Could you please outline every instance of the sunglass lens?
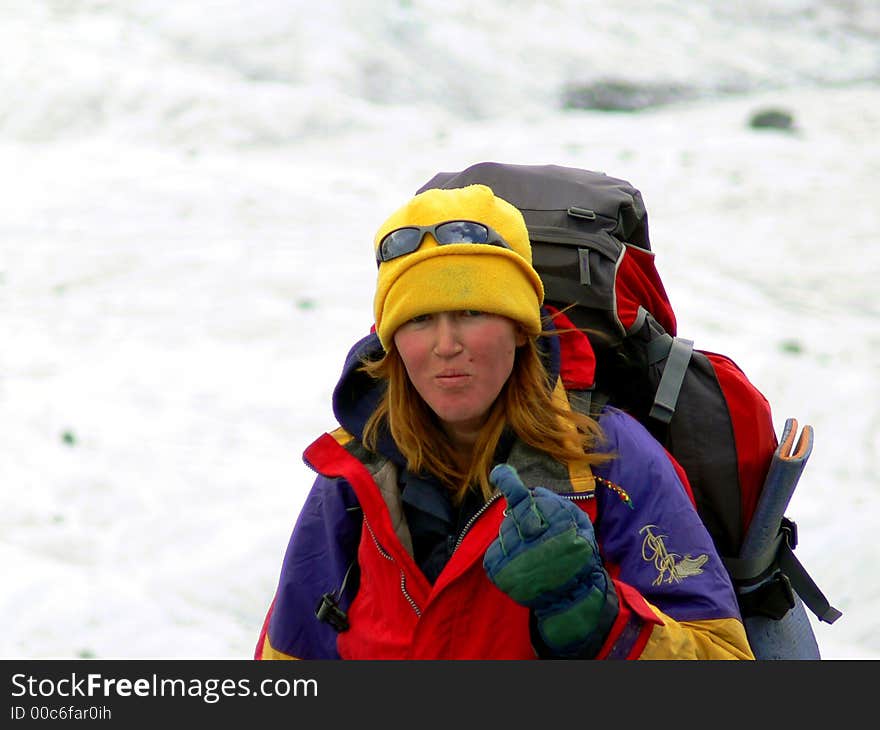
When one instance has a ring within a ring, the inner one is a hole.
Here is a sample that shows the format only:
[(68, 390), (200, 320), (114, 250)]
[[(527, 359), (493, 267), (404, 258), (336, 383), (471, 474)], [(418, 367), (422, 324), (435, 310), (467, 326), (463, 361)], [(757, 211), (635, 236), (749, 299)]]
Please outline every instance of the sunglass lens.
[(383, 239), (380, 246), (381, 260), (386, 261), (412, 252), (416, 250), (420, 243), (422, 235), (421, 231), (417, 228), (401, 228), (390, 233)]
[(439, 244), (460, 243), (487, 243), (489, 235), (488, 229), (483, 225), (477, 223), (466, 221), (451, 221), (437, 226), (435, 236)]

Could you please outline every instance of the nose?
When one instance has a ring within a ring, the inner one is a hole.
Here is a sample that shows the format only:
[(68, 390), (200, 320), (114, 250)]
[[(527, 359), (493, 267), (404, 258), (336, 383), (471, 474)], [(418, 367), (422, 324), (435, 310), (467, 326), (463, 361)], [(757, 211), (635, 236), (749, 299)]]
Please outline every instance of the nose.
[(438, 315), (435, 320), (435, 325), (434, 352), (437, 356), (445, 358), (451, 357), (460, 353), (463, 348), (459, 335), (459, 330), (456, 319), (447, 312), (443, 312)]

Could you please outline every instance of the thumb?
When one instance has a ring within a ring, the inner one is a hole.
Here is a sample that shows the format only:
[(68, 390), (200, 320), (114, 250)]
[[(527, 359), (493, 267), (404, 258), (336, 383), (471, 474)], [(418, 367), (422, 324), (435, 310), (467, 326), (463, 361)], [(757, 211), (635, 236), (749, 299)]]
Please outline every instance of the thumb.
[(490, 479), (504, 496), (508, 505), (506, 512), (508, 519), (512, 521), (521, 540), (527, 541), (535, 538), (544, 533), (548, 525), (535, 500), (534, 494), (525, 486), (514, 468), (508, 464), (498, 464), (490, 474)]
[(519, 476), (515, 468), (505, 463), (501, 463), (494, 467), (489, 476), (490, 482), (496, 486), (506, 499), (509, 509), (511, 510), (524, 500), (528, 500), (531, 496), (529, 491), (525, 486)]

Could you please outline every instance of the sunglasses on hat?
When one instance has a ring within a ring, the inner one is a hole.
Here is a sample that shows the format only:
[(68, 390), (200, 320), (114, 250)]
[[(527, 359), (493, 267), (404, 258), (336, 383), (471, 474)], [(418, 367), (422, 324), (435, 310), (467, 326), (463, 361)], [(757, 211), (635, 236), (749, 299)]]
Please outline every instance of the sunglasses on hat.
[(452, 220), (428, 226), (408, 226), (395, 229), (383, 237), (376, 251), (377, 265), (418, 250), (426, 233), (431, 233), (439, 245), (455, 243), (471, 243), (495, 245), (512, 250), (511, 246), (492, 228), (482, 223), (464, 220)]

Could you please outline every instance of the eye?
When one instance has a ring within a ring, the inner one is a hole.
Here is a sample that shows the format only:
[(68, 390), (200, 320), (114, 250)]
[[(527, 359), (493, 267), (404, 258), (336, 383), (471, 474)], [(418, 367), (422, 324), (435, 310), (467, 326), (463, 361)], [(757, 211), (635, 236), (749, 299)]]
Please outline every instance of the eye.
[(422, 323), (430, 321), (432, 314), (424, 314), (422, 315), (418, 315), (412, 318), (408, 321), (415, 324)]
[(460, 315), (467, 317), (472, 317), (481, 316), (485, 313), (480, 310), (474, 310), (461, 310)]

